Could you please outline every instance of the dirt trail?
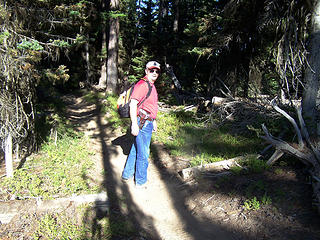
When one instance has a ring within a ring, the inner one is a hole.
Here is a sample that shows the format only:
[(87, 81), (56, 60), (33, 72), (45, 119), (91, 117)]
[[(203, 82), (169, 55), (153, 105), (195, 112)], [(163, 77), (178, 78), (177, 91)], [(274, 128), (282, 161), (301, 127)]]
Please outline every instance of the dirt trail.
[[(155, 236), (156, 238), (169, 240), (182, 239), (233, 239), (221, 229), (207, 223), (203, 223), (189, 212), (185, 205), (184, 196), (179, 187), (179, 183), (174, 181), (172, 177), (168, 176), (163, 178), (161, 172), (151, 159), (148, 170), (148, 181), (146, 189), (137, 189), (134, 185), (133, 179), (126, 184), (134, 206), (142, 211), (145, 221), (140, 222), (141, 226), (148, 231), (156, 231), (157, 235), (153, 233), (151, 235)], [(112, 165), (114, 168), (117, 176), (121, 176), (121, 173), (126, 160), (126, 156), (120, 153), (117, 157), (111, 159)], [(120, 186), (117, 190), (119, 195), (125, 194)], [(151, 225), (155, 229), (149, 228)]]
[[(94, 105), (87, 105), (81, 98), (73, 99), (69, 109), (70, 118), (79, 126), (79, 130), (90, 136), (92, 140), (92, 149), (95, 149), (96, 154), (97, 168), (105, 168), (106, 174), (105, 178), (107, 193), (114, 192), (115, 197), (122, 200), (121, 212), (134, 215), (136, 224), (141, 227), (144, 232), (147, 232), (149, 237), (156, 239), (170, 240), (209, 239), (236, 239), (224, 230), (204, 219), (197, 218), (191, 214), (186, 205), (184, 193), (181, 189), (181, 182), (177, 181), (174, 174), (169, 174), (150, 159), (148, 171), (148, 180), (146, 189), (136, 189), (132, 180), (125, 183), (121, 181), (121, 175), (127, 156), (123, 153), (128, 150), (130, 145), (130, 141), (118, 131), (110, 131), (111, 127), (102, 117), (98, 115)], [(157, 152), (157, 161), (168, 160), (169, 156), (158, 146), (155, 143), (153, 147)], [(113, 184), (112, 187), (107, 184)], [(82, 118), (78, 118), (81, 114)]]

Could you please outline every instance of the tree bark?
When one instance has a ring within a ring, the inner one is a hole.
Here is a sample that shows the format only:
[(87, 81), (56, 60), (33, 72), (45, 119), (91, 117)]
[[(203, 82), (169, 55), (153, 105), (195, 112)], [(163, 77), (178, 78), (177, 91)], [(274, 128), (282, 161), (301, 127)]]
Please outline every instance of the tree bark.
[[(104, 18), (102, 21), (102, 35), (101, 52), (102, 59), (101, 60), (102, 64), (101, 66), (99, 82), (98, 87), (102, 89), (106, 89), (107, 79), (107, 70), (106, 72), (107, 66), (107, 60), (106, 56), (107, 50), (107, 42), (106, 21)], [(106, 10), (105, 1), (103, 0), (102, 3), (102, 12)]]
[[(118, 43), (119, 35), (119, 18), (117, 17), (112, 17), (112, 15), (109, 21), (109, 35), (108, 50), (107, 71), (107, 92), (112, 93), (116, 93), (117, 89), (118, 75), (118, 49), (119, 41)], [(112, 0), (111, 3), (111, 10), (118, 10), (119, 6), (119, 0)]]
[(174, 15), (173, 30), (174, 33), (178, 33), (179, 27), (179, 0), (175, 0), (174, 3)]
[(314, 10), (312, 14), (312, 29), (310, 42), (310, 46), (309, 53), (310, 51), (309, 60), (309, 65), (306, 70), (305, 79), (306, 84), (303, 97), (303, 114), (306, 124), (308, 131), (311, 137), (317, 137), (317, 124), (316, 120), (317, 108), (317, 99), (319, 90), (320, 58), (320, 1), (318, 0), (314, 2)]

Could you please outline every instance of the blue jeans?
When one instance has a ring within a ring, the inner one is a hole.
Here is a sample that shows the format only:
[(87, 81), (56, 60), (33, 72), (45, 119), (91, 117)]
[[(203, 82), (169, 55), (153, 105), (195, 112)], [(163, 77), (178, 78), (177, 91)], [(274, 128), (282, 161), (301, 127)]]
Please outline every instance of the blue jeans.
[[(122, 178), (129, 179), (135, 176), (135, 181), (136, 185), (144, 185), (147, 181), (147, 175), (148, 161), (150, 150), (150, 145), (153, 128), (153, 122), (147, 120), (142, 128), (134, 139), (134, 142), (132, 146), (125, 165), (124, 169), (122, 173)], [(138, 125), (140, 121), (140, 119), (138, 116)]]

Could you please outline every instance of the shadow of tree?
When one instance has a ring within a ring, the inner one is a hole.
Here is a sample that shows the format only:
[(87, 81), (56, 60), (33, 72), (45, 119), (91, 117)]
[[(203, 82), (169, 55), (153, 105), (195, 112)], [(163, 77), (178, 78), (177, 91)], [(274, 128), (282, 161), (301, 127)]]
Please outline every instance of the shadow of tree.
[[(108, 135), (106, 129), (113, 127), (109, 124), (103, 126), (102, 117), (99, 113), (101, 109), (101, 104), (97, 100), (96, 105), (97, 116), (96, 121), (99, 133), (97, 137), (101, 145), (103, 159), (104, 177), (104, 184), (100, 187), (107, 192), (109, 203), (109, 207), (108, 211), (102, 211), (95, 203), (94, 212), (92, 213), (91, 209), (88, 209), (85, 214), (83, 220), (83, 225), (91, 225), (91, 231), (89, 235), (85, 234), (81, 239), (135, 239), (140, 236), (144, 237), (140, 239), (159, 239), (159, 236), (149, 216), (145, 216), (143, 212), (136, 206), (132, 199), (132, 197), (127, 185), (121, 183), (120, 178), (115, 172), (111, 164), (111, 159), (112, 155), (117, 154), (115, 147), (119, 142), (126, 143), (130, 142), (130, 137), (126, 136), (119, 140), (115, 141), (115, 145), (106, 144), (106, 139), (112, 138), (112, 136)], [(122, 211), (121, 205), (125, 204), (128, 208), (128, 212), (124, 213)], [(142, 228), (142, 222), (148, 222), (148, 231)], [(116, 191), (117, 187), (121, 189), (121, 194)], [(103, 232), (103, 229), (108, 229), (108, 232)], [(106, 221), (101, 221), (102, 219), (106, 219)], [(108, 225), (107, 227), (102, 225)]]

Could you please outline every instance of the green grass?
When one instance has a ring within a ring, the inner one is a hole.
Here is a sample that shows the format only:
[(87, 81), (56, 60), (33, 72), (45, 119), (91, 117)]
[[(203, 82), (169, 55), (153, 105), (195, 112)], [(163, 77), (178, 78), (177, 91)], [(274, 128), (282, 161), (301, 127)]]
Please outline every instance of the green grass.
[(258, 198), (254, 197), (251, 199), (247, 199), (244, 203), (244, 207), (248, 210), (259, 210), (260, 208), (261, 203), (256, 199)]
[(132, 223), (120, 216), (112, 217), (112, 221), (110, 220), (110, 216), (108, 215), (100, 219), (95, 218), (95, 210), (90, 204), (85, 204), (77, 207), (78, 216), (72, 216), (66, 213), (48, 213), (39, 215), (35, 225), (35, 229), (32, 235), (32, 239), (62, 239), (60, 240), (77, 239), (81, 240), (86, 239), (112, 239), (119, 236), (128, 238), (136, 235), (137, 231)]
[(56, 146), (53, 140), (46, 143), (42, 146), (42, 150), (33, 158), (27, 160), (22, 168), (15, 170), (13, 178), (7, 178), (0, 182), (0, 186), (7, 189), (8, 192), (15, 195), (19, 198), (37, 197), (50, 198), (53, 196), (69, 196), (73, 194), (90, 193), (97, 192), (98, 187), (88, 180), (88, 174), (89, 170), (94, 164), (90, 158), (90, 156), (94, 153), (90, 151), (89, 140), (86, 136), (71, 136), (65, 135), (57, 141)]
[(62, 214), (49, 214), (49, 213), (44, 215), (38, 220), (37, 224), (38, 226), (36, 230), (32, 235), (32, 239), (59, 239), (63, 240), (72, 239), (81, 239), (81, 237), (85, 232), (90, 230), (77, 225), (74, 220), (69, 218)]
[(245, 209), (250, 210), (254, 210), (252, 211), (258, 210), (263, 206), (272, 204), (272, 200), (270, 196), (269, 196), (265, 193), (261, 198), (260, 200), (255, 196), (249, 199), (245, 200), (243, 205)]
[(250, 172), (255, 173), (260, 173), (266, 170), (270, 169), (270, 167), (265, 161), (251, 157), (253, 158), (248, 158), (247, 161), (244, 162), (244, 164), (248, 169)]
[(100, 92), (96, 92), (88, 91), (89, 92), (85, 92), (84, 99), (89, 103), (97, 104), (99, 101), (100, 100), (105, 98), (104, 94)]
[(158, 127), (158, 132), (153, 135), (153, 140), (165, 144), (170, 151), (172, 155), (179, 156), (190, 159), (193, 166), (222, 160), (232, 158), (241, 155), (256, 153), (261, 147), (261, 140), (256, 135), (248, 137), (249, 136), (231, 135), (229, 129), (225, 127), (218, 129), (205, 126), (202, 121), (198, 121), (195, 113), (190, 112), (176, 111), (178, 112), (164, 113), (160, 112), (157, 119)]
[(248, 210), (259, 210), (261, 206), (269, 205), (272, 204), (272, 200), (270, 196), (267, 194), (268, 190), (268, 185), (267, 187), (266, 183), (261, 180), (252, 183), (246, 188), (246, 192), (245, 194), (247, 198), (244, 202), (244, 208)]
[(90, 103), (95, 104), (100, 108), (100, 112), (102, 113), (108, 122), (110, 127), (114, 130), (116, 129), (120, 129), (124, 131), (125, 132), (128, 128), (130, 125), (130, 119), (128, 118), (122, 118), (124, 119), (119, 118), (119, 115), (117, 111), (117, 102), (118, 96), (113, 94), (109, 94), (105, 95), (104, 93), (90, 92), (86, 92), (84, 96), (85, 100)]

